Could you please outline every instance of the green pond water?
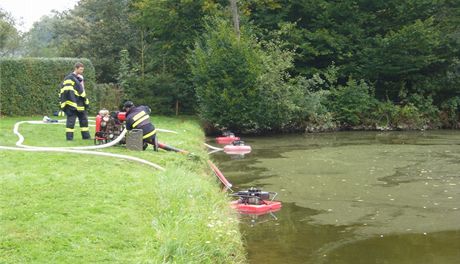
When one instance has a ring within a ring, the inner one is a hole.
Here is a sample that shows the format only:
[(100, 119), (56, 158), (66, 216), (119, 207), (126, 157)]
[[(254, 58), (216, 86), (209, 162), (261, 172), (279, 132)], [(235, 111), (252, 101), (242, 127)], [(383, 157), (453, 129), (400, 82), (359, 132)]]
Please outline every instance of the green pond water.
[(243, 157), (227, 155), (221, 152), (212, 155), (220, 169), (234, 186), (236, 191), (254, 186), (279, 193), (277, 200), (283, 201), (283, 209), (272, 214), (257, 216), (241, 215), (241, 224), (250, 263), (437, 263), (460, 263), (460, 131), (431, 131), (427, 132), (349, 132), (245, 138), (247, 144), (252, 146), (253, 151)]

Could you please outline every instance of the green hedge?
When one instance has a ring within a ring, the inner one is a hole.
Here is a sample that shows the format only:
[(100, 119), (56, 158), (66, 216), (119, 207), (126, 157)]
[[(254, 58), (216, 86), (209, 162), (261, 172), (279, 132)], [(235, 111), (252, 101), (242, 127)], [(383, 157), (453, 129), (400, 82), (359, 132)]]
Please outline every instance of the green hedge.
[(38, 114), (43, 115), (50, 115), (54, 111), (59, 110), (59, 86), (65, 76), (72, 71), (75, 63), (79, 61), (85, 65), (85, 88), (89, 97), (90, 105), (95, 105), (95, 96), (93, 92), (95, 85), (95, 70), (93, 65), (90, 60), (86, 59), (72, 58), (0, 58), (0, 115), (9, 115), (7, 116), (21, 115), (21, 116)]

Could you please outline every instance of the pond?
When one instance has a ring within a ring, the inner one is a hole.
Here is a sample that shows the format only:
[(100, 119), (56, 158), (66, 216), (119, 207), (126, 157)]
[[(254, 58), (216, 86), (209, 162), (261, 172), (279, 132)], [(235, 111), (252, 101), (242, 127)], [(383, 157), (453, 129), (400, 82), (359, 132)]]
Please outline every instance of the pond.
[(255, 186), (267, 191), (278, 192), (277, 200), (283, 201), (283, 208), (276, 213), (259, 216), (241, 216), (241, 229), (243, 233), (250, 263), (460, 263), (460, 132), (443, 130), (426, 132), (348, 132), (244, 138), (247, 144), (252, 146), (253, 151), (243, 157), (217, 153), (212, 156), (222, 172), (235, 187), (235, 191)]

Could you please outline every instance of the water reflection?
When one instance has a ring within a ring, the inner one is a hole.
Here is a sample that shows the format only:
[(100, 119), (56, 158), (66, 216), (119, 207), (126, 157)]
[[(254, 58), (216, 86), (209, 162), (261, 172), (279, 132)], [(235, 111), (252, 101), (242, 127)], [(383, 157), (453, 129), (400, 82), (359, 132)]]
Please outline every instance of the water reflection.
[[(275, 214), (279, 219), (252, 226), (241, 224), (246, 238), (249, 257), (252, 262), (281, 263), (416, 263), (415, 258), (434, 263), (457, 263), (460, 259), (460, 173), (460, 147), (460, 133), (453, 131), (438, 131), (434, 132), (393, 132), (387, 133), (359, 132), (295, 135), (245, 139), (254, 151), (243, 159), (235, 160), (220, 154), (215, 155), (220, 168), (233, 184), (243, 189), (253, 186), (263, 187), (267, 191), (280, 192), (278, 199), (284, 202), (282, 210)], [(408, 254), (404, 255), (401, 248), (405, 248)]]

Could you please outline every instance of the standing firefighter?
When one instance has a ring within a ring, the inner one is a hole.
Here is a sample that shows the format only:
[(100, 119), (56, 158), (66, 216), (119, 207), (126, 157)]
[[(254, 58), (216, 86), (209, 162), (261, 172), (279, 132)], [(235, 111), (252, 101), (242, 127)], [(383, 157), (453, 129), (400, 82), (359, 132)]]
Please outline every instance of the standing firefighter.
[(135, 106), (133, 102), (127, 100), (124, 104), (123, 109), (126, 113), (126, 126), (127, 130), (137, 129), (141, 129), (143, 132), (143, 141), (145, 145), (144, 150), (147, 143), (152, 144), (156, 152), (157, 150), (158, 144), (156, 140), (156, 130), (154, 126), (150, 121), (149, 115), (151, 112), (150, 108), (146, 106)]
[(61, 85), (60, 94), (60, 106), (62, 111), (64, 111), (67, 116), (66, 127), (66, 140), (73, 140), (73, 136), (76, 118), (78, 117), (82, 136), (83, 139), (91, 139), (89, 132), (87, 111), (89, 107), (89, 101), (86, 95), (83, 83), (83, 77), (84, 65), (79, 62), (75, 64), (74, 71), (65, 77), (65, 78)]

